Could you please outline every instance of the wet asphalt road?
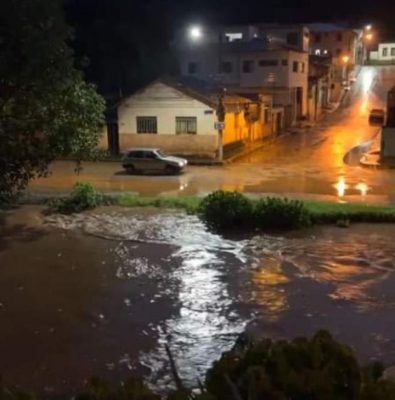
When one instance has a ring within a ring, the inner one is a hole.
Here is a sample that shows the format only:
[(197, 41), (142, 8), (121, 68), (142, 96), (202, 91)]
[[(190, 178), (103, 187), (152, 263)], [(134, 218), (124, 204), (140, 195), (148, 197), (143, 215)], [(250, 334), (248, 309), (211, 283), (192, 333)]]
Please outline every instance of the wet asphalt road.
[(237, 190), (249, 193), (278, 193), (294, 196), (336, 200), (374, 202), (395, 202), (395, 171), (387, 170), (372, 170), (361, 167), (358, 163), (360, 151), (349, 153), (354, 147), (376, 140), (379, 130), (368, 125), (368, 113), (373, 108), (384, 108), (386, 93), (395, 83), (395, 67), (389, 67), (363, 67), (351, 91), (346, 97), (337, 111), (329, 115), (315, 127), (302, 133), (290, 134), (268, 144), (261, 150), (233, 164), (222, 167), (188, 167), (185, 173), (179, 176), (132, 176), (124, 174), (118, 163), (105, 162), (99, 163), (85, 163), (81, 174), (76, 176), (74, 170), (75, 165), (70, 162), (56, 162), (52, 167), (52, 176), (32, 182), (29, 189), (36, 192), (68, 191), (77, 180), (91, 181), (99, 189), (110, 191), (130, 191), (145, 195), (202, 195), (217, 189)]

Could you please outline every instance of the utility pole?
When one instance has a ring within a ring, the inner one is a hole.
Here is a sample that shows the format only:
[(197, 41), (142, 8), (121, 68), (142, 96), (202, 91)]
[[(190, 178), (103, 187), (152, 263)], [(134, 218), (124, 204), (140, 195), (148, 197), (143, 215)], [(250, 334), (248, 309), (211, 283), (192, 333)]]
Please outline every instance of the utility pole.
[(223, 160), (223, 132), (225, 125), (224, 123), (225, 119), (225, 108), (223, 103), (223, 99), (224, 95), (222, 93), (218, 95), (218, 103), (216, 112), (217, 118), (217, 122), (216, 124), (218, 132), (218, 160), (222, 162)]

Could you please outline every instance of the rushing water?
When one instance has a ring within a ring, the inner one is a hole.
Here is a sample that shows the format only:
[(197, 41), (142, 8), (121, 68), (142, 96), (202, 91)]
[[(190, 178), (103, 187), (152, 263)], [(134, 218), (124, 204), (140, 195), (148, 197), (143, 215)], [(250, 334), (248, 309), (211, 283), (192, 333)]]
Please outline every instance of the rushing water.
[[(395, 308), (394, 280), (395, 226), (362, 225), (346, 229), (327, 227), (284, 235), (262, 235), (246, 238), (224, 238), (208, 231), (196, 217), (180, 212), (159, 213), (151, 210), (137, 211), (113, 208), (77, 215), (40, 217), (35, 210), (28, 210), (29, 221), (26, 217), (26, 209), (12, 214), (2, 229), (0, 245), (0, 323), (8, 328), (0, 333), (1, 369), (7, 369), (9, 380), (55, 391), (66, 391), (93, 375), (105, 375), (110, 379), (124, 377), (133, 370), (143, 373), (154, 386), (162, 388), (171, 382), (164, 344), (168, 343), (184, 380), (193, 386), (219, 354), (231, 347), (236, 337), (246, 329), (258, 335), (278, 338), (312, 333), (315, 329), (328, 328), (340, 339), (352, 345), (361, 359), (383, 358), (388, 363), (395, 362), (395, 327), (391, 319)], [(62, 379), (54, 378), (62, 372)]]

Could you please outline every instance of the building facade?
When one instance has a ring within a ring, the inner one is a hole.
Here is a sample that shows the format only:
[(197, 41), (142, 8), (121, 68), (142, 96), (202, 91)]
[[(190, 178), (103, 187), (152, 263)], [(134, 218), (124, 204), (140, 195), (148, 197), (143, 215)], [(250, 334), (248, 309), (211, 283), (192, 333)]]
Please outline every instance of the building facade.
[(302, 26), (254, 25), (225, 27), (218, 31), (208, 30), (203, 33), (201, 40), (192, 40), (185, 35), (179, 37), (176, 43), (181, 75), (215, 82), (233, 93), (259, 93), (273, 96), (273, 105), (286, 108), (285, 124), (291, 124), (307, 114), (308, 68), (308, 53), (309, 39), (308, 30)]
[[(118, 114), (119, 146), (121, 152), (133, 147), (155, 147), (170, 153), (175, 154), (205, 158), (214, 158), (218, 155), (219, 145), (218, 132), (215, 127), (218, 98), (217, 94), (210, 94), (205, 91), (199, 91), (175, 81), (165, 80), (158, 80), (123, 100), (118, 106)], [(271, 133), (271, 128), (269, 121), (265, 121), (265, 109), (263, 103), (238, 96), (225, 94), (223, 98), (226, 112), (223, 136), (224, 149), (231, 144), (257, 140)], [(102, 142), (102, 147), (107, 147), (107, 139), (104, 135)]]
[(386, 63), (386, 62), (390, 63), (395, 62), (395, 43), (381, 43), (378, 45), (378, 49), (379, 50), (370, 52), (370, 60), (373, 61), (377, 61)]

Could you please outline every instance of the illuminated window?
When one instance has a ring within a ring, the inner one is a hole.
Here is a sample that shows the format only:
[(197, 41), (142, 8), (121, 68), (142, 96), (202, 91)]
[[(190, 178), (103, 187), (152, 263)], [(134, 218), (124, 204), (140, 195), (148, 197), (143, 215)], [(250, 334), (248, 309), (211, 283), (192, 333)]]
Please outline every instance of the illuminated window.
[(318, 56), (321, 54), (321, 50), (320, 49), (316, 49), (315, 51), (315, 55), (319, 55)]
[(195, 117), (176, 117), (176, 134), (197, 134), (197, 118)]
[(137, 128), (137, 133), (142, 134), (156, 134), (157, 132), (157, 117), (150, 117), (142, 116), (136, 118)]
[(226, 41), (231, 42), (238, 40), (242, 40), (243, 38), (243, 33), (237, 32), (239, 33), (225, 33), (225, 35)]

